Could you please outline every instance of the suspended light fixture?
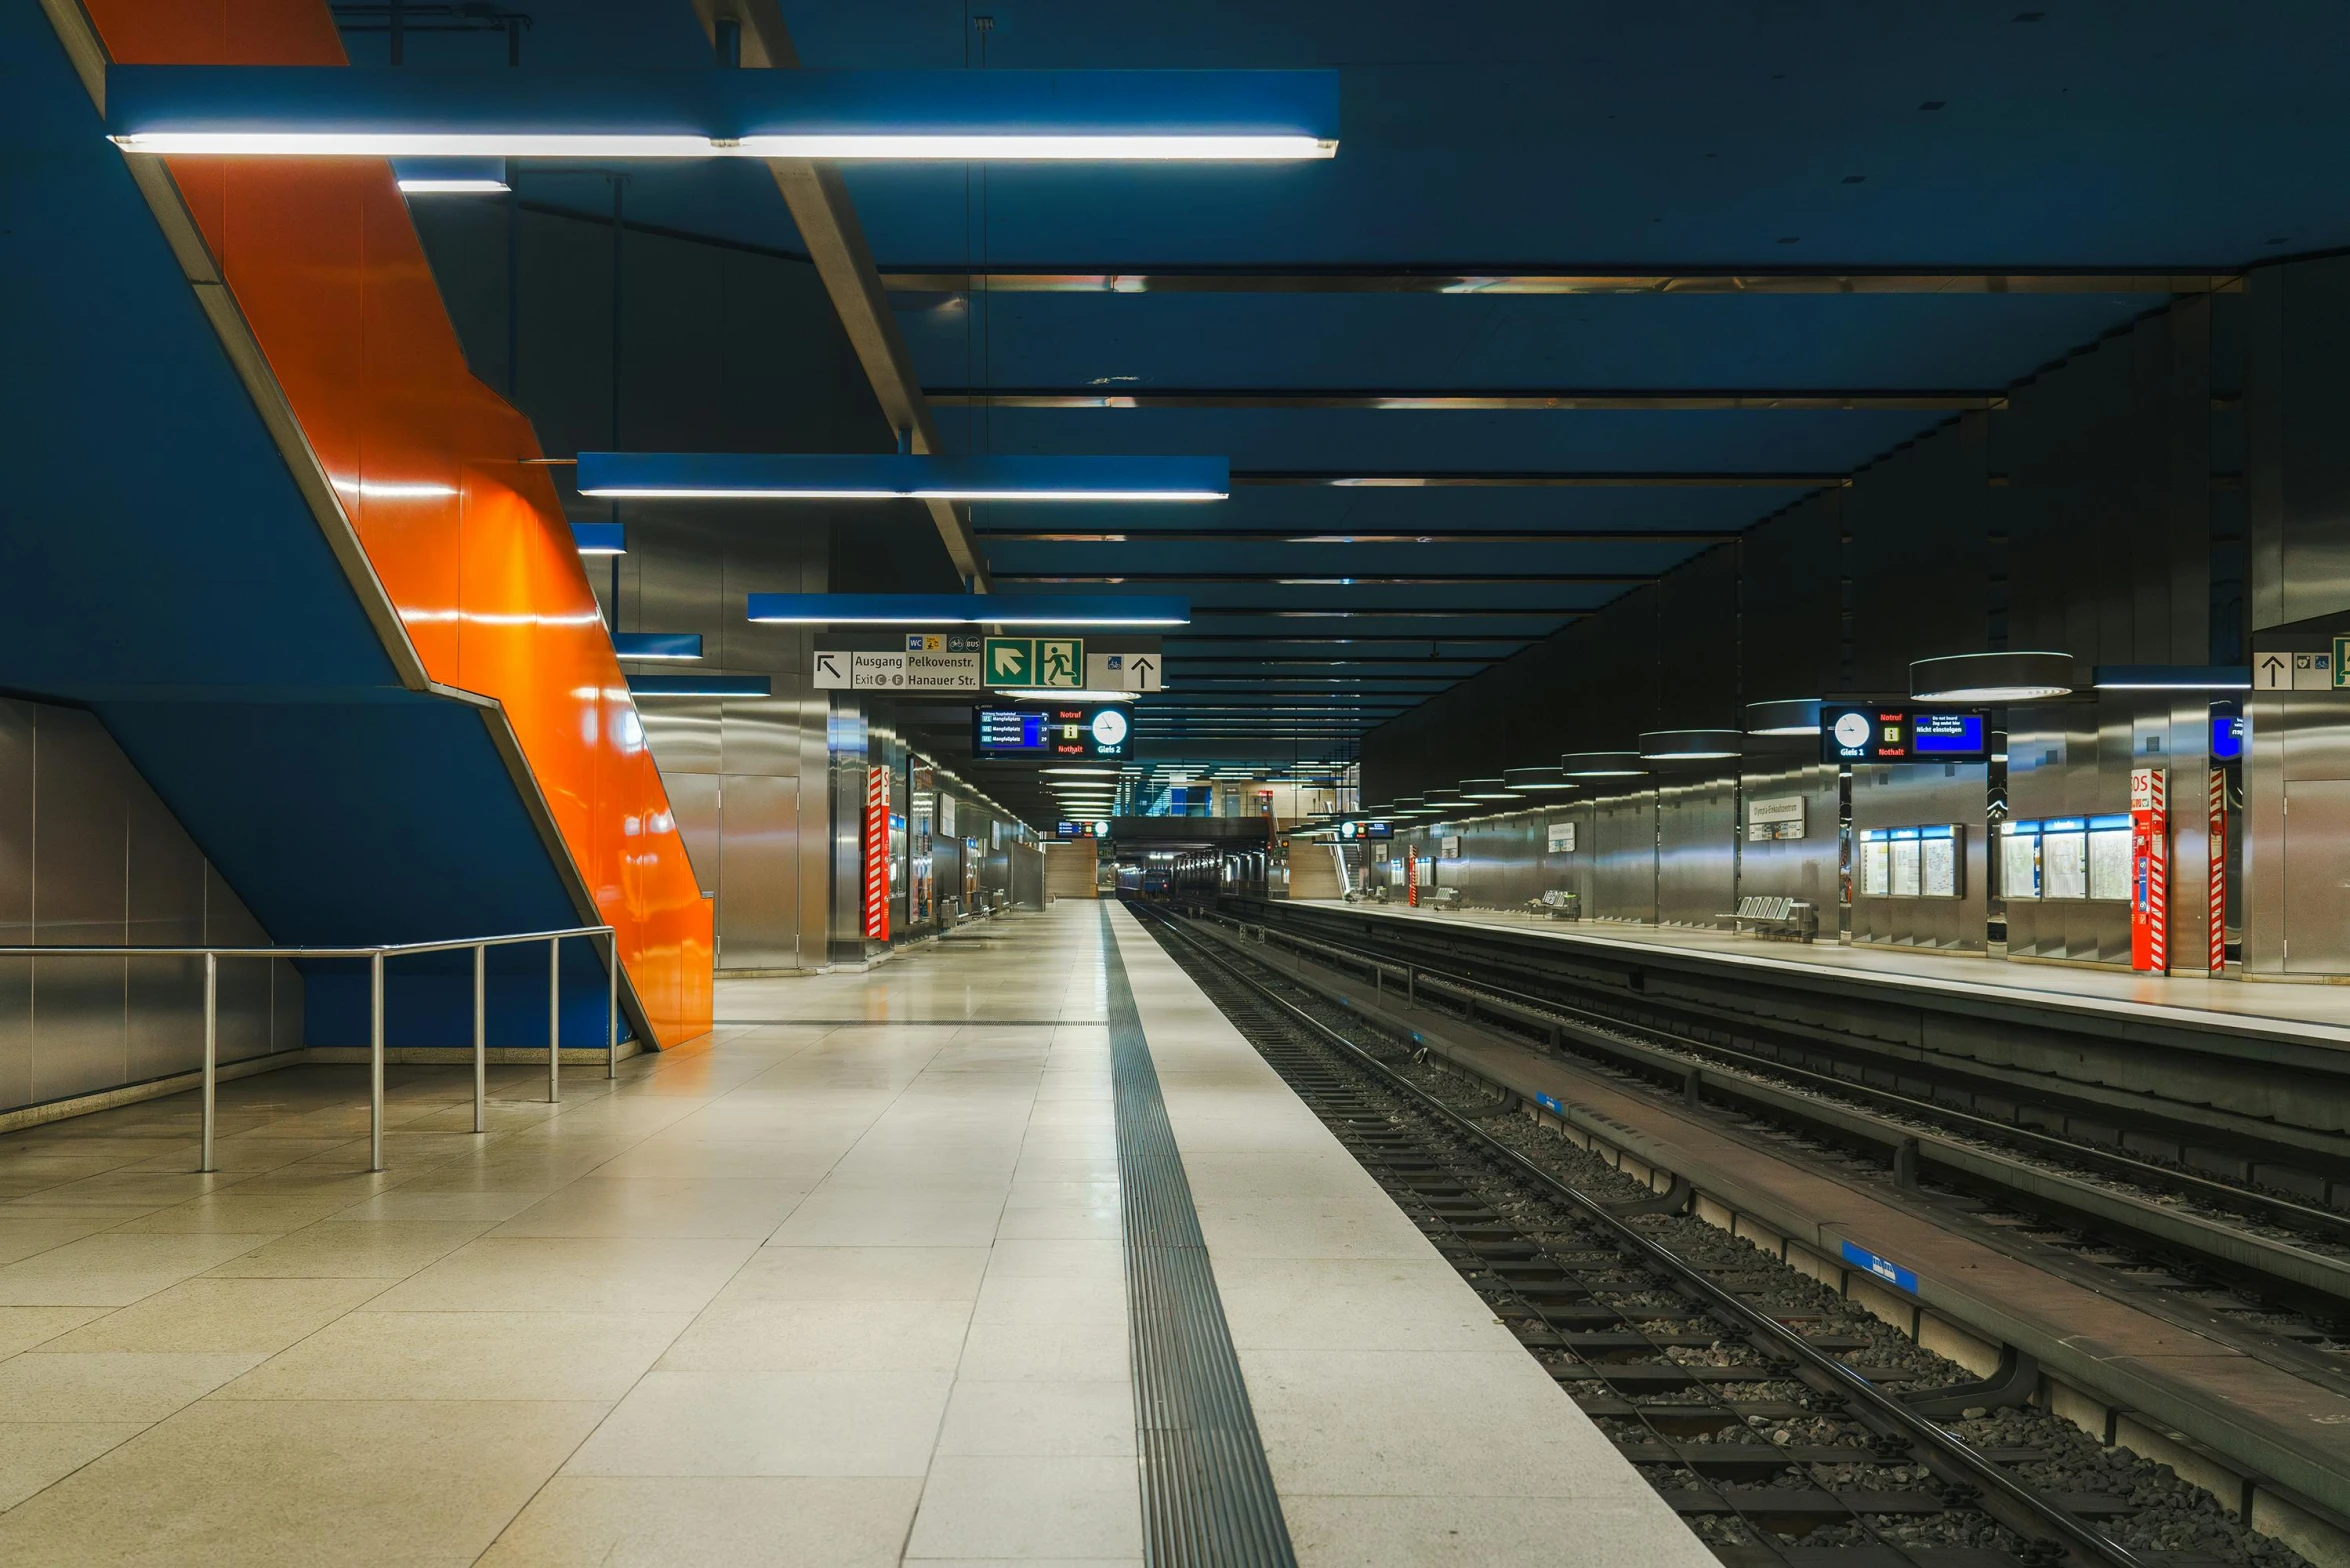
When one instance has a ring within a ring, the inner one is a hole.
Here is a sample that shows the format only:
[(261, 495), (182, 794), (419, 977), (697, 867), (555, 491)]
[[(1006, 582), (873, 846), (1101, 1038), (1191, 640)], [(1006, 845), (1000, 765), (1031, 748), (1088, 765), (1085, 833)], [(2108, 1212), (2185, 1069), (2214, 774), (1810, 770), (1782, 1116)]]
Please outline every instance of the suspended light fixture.
[(1639, 753), (1628, 751), (1593, 751), (1568, 753), (1562, 756), (1560, 767), (1563, 775), (1570, 778), (1638, 777), (1648, 771)]
[(700, 660), (703, 656), (703, 639), (699, 633), (637, 633), (612, 633), (612, 640), (617, 657), (629, 660)]
[(919, 161), (1287, 161), (1333, 157), (1337, 147), (1338, 73), (1327, 70), (1043, 70), (925, 71), (786, 70), (425, 72), (294, 66), (114, 66), (106, 69), (106, 134), (126, 151), (171, 155), (382, 157), (722, 158)]
[(1465, 800), (1478, 802), (1509, 801), (1516, 799), (1504, 786), (1503, 780), (1497, 776), (1492, 778), (1464, 779), (1460, 785), (1460, 793)]
[(484, 158), (402, 158), (391, 161), (398, 189), (409, 195), (501, 194), (510, 191), (505, 159), (496, 157)]
[(1190, 457), (1015, 456), (915, 454), (735, 454), (581, 452), (577, 458), (576, 485), (581, 495), (609, 499), (1023, 501), (1105, 503), (1218, 501), (1229, 496), (1229, 465), (1226, 459)]
[(574, 522), (569, 525), (577, 552), (584, 556), (617, 556), (626, 554), (625, 525), (613, 522)]
[(1646, 761), (1719, 760), (1741, 756), (1744, 739), (1738, 731), (1719, 729), (1684, 729), (1646, 732), (1639, 737), (1641, 758)]
[(772, 678), (761, 676), (680, 675), (632, 675), (626, 676), (631, 697), (701, 697), (764, 698), (772, 695)]
[(1745, 731), (1749, 736), (1816, 736), (1820, 731), (1821, 700), (1815, 698), (1771, 700), (1749, 703), (1745, 711)]
[(1579, 787), (1577, 783), (1565, 777), (1563, 769), (1557, 766), (1539, 767), (1506, 769), (1503, 776), (1504, 789), (1514, 793), (1527, 794), (1568, 791)]
[(2252, 689), (2251, 666), (2096, 665), (2093, 674), (2093, 688), (2104, 690), (2240, 691)]
[(748, 619), (769, 624), (895, 625), (996, 624), (1058, 627), (1184, 625), (1190, 622), (1190, 606), (1186, 598), (1148, 595), (956, 594), (761, 594), (748, 595)]
[(2042, 650), (1955, 655), (1915, 661), (1910, 666), (1911, 694), (1917, 700), (1967, 702), (2016, 702), (2069, 695), (2073, 690), (2073, 659), (2067, 654)]

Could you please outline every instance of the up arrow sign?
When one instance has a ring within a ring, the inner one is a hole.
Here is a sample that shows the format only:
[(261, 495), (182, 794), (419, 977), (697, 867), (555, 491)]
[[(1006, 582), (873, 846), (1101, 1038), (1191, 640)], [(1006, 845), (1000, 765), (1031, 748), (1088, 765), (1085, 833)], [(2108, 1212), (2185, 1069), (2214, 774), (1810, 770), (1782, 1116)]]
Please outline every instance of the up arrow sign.
[(2293, 686), (2291, 660), (2284, 655), (2270, 653), (2261, 656), (2255, 664), (2255, 688), (2265, 690), (2290, 690)]
[(1129, 678), (1125, 689), (1140, 692), (1153, 692), (1161, 689), (1160, 670), (1157, 660), (1146, 655), (1129, 659), (1126, 664)]

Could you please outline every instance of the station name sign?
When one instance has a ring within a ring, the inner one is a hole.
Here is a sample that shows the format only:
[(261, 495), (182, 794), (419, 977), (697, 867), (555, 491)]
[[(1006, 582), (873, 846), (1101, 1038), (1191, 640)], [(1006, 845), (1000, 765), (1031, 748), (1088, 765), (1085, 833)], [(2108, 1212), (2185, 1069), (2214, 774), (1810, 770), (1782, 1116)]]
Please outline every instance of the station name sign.
[(1992, 740), (1988, 713), (1982, 710), (1910, 707), (1905, 705), (1823, 704), (1820, 717), (1823, 761), (1834, 763), (1875, 762), (1988, 762)]

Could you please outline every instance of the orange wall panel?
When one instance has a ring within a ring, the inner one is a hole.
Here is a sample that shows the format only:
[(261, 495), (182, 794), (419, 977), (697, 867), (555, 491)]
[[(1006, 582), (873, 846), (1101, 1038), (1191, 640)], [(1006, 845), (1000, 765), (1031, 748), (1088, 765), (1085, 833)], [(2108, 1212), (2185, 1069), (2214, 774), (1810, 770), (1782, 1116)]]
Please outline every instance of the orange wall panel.
[[(472, 377), (389, 165), (380, 160), (173, 159), (172, 172), (433, 680), (501, 701), (575, 866), (618, 936), (623, 962), (664, 1047), (707, 1031), (712, 1016), (712, 912), (700, 893), (556, 494), (527, 420)], [(114, 59), (127, 63), (345, 64), (324, 0), (87, 0), (87, 9)]]

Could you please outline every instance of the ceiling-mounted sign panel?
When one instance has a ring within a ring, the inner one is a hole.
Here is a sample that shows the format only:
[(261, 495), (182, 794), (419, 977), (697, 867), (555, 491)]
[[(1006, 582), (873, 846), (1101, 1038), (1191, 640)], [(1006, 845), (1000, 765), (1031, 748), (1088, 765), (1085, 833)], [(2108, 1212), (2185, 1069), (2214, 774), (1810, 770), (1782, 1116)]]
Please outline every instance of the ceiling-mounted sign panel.
[(1008, 707), (985, 705), (974, 708), (974, 754), (981, 757), (1123, 757), (1131, 736), (1131, 716), (1126, 708), (1117, 704), (1075, 704)]
[(1991, 731), (1988, 714), (1982, 710), (1912, 707), (1905, 705), (1823, 705), (1821, 713), (1822, 758), (1828, 762), (1985, 762), (1990, 758)]

